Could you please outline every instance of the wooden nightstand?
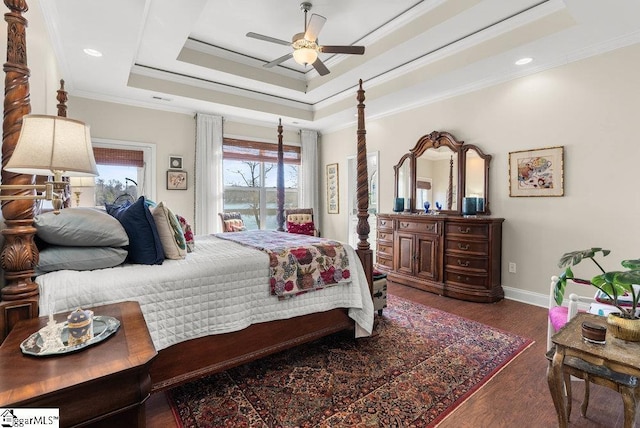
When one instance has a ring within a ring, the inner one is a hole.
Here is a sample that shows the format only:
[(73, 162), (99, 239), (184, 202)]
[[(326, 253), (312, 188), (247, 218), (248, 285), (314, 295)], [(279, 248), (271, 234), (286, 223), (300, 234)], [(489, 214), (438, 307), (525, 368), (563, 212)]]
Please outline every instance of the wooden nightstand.
[[(145, 423), (145, 401), (149, 395), (151, 386), (149, 367), (157, 353), (152, 342), (139, 306), (138, 302), (125, 302), (91, 308), (94, 314), (115, 317), (121, 322), (119, 330), (106, 340), (76, 352), (58, 356), (38, 357), (24, 355), (20, 348), (21, 342), (47, 324), (47, 317), (18, 322), (0, 347), (0, 408), (39, 407), (59, 408), (60, 426), (74, 426), (78, 425), (143, 427)], [(57, 322), (65, 321), (67, 313), (55, 316)]]

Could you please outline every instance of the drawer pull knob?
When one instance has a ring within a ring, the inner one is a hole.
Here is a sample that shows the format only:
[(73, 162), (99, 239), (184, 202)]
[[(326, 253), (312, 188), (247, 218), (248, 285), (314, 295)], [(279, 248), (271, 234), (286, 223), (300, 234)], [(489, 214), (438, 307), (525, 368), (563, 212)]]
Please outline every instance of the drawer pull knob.
[(400, 225), (402, 228), (406, 228), (409, 227), (409, 223), (400, 223)]
[(469, 244), (463, 244), (465, 245), (458, 243), (458, 248), (461, 250), (468, 250), (470, 246)]
[(462, 227), (458, 227), (458, 229), (460, 233), (464, 233), (465, 234), (470, 233), (471, 229), (468, 227), (467, 226), (464, 230)]
[(468, 267), (470, 262), (467, 259), (467, 261), (463, 263), (459, 258), (457, 261), (457, 263), (458, 265), (464, 267)]

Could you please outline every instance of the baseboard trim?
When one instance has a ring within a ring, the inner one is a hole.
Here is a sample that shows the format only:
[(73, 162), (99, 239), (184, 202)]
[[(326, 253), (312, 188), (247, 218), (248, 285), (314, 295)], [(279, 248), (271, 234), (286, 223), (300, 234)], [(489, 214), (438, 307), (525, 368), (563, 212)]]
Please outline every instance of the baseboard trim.
[(503, 286), (504, 294), (506, 299), (517, 301), (524, 303), (547, 308), (549, 305), (549, 295), (547, 294), (536, 293), (515, 288)]

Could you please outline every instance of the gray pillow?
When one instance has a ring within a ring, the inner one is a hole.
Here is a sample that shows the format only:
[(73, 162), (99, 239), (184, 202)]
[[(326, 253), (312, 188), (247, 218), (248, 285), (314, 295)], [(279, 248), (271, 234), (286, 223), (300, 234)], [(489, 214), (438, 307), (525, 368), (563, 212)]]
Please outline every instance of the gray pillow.
[(40, 251), (39, 263), (36, 268), (36, 275), (44, 273), (67, 269), (70, 270), (91, 270), (112, 267), (122, 264), (126, 258), (127, 254), (126, 250), (121, 248), (105, 247), (75, 247), (51, 246)]
[(93, 208), (78, 207), (61, 210), (59, 214), (48, 212), (35, 217), (34, 224), (37, 230), (36, 235), (45, 242), (53, 245), (89, 247), (123, 247), (129, 244), (128, 235), (118, 220), (101, 210)]

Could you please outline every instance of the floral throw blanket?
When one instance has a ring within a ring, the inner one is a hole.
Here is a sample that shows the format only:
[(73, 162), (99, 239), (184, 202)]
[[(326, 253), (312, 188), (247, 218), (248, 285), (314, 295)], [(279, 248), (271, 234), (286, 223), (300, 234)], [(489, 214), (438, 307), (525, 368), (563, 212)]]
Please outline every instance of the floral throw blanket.
[(253, 230), (252, 231), (214, 234), (219, 238), (229, 240), (264, 251), (270, 256), (270, 286), (271, 294), (283, 299), (307, 292), (350, 281), (349, 261), (343, 245), (339, 242), (310, 236), (273, 231)]

